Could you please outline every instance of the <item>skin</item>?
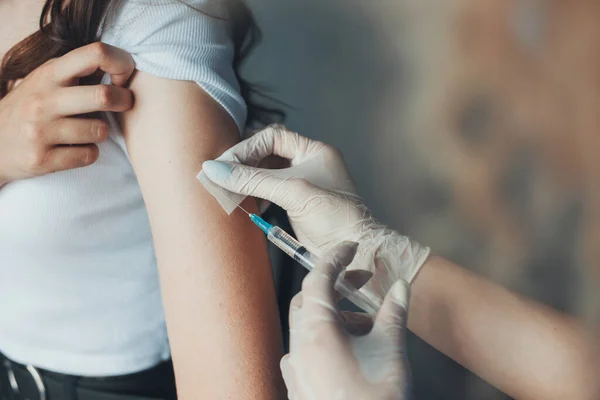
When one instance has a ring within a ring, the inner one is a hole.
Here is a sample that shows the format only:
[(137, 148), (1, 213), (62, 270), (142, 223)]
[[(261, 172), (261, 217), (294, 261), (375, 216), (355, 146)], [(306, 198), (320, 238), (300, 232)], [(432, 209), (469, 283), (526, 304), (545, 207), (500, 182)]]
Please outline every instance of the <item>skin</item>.
[[(88, 166), (94, 163), (99, 155), (98, 144), (107, 139), (109, 126), (101, 119), (90, 117), (89, 113), (104, 111), (120, 112), (129, 109), (132, 104), (132, 93), (124, 87), (134, 70), (134, 62), (130, 55), (121, 50), (100, 43), (96, 43), (75, 50), (61, 57), (48, 61), (21, 80), (9, 83), (9, 93), (0, 100), (0, 188), (10, 182), (60, 171)], [(21, 39), (14, 38), (15, 33), (25, 36), (35, 30), (33, 20), (34, 11), (40, 11), (26, 2), (27, 8), (21, 3), (0, 3), (0, 54), (0, 58)], [(99, 85), (79, 86), (79, 79), (92, 74), (98, 70), (111, 74), (114, 85)], [(89, 114), (84, 119), (81, 114)]]
[[(159, 267), (166, 316), (180, 399), (277, 399), (284, 392), (278, 369), (282, 348), (274, 289), (264, 237), (240, 211), (228, 217), (217, 202), (195, 179), (203, 161), (215, 158), (238, 140), (238, 132), (231, 116), (194, 83), (170, 81), (138, 72), (131, 84), (136, 100), (134, 108), (120, 116), (126, 141), (149, 213)], [(256, 204), (251, 200), (243, 206), (256, 211)]]
[(408, 325), (409, 329), (433, 346), (504, 392), (514, 398), (538, 400), (585, 399), (593, 400), (599, 398), (600, 390), (598, 383), (600, 355), (594, 335), (578, 320), (515, 294), (440, 257), (431, 256), (412, 283)]
[(36, 31), (38, 27), (40, 13), (44, 3), (43, 0), (2, 0), (0, 3), (0, 21), (3, 21), (0, 25), (0, 55), (2, 56), (14, 45), (30, 34)]

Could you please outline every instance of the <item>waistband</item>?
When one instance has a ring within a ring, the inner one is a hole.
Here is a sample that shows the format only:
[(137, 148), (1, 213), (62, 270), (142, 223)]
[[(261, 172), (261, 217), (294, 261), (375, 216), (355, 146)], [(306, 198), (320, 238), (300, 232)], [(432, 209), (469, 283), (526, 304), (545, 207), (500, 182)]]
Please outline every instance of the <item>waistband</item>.
[(0, 400), (145, 400), (176, 400), (176, 393), (173, 367), (170, 361), (161, 363), (152, 368), (132, 374), (107, 377), (81, 377), (63, 374), (36, 368), (31, 365), (24, 365), (10, 360), (0, 353)]

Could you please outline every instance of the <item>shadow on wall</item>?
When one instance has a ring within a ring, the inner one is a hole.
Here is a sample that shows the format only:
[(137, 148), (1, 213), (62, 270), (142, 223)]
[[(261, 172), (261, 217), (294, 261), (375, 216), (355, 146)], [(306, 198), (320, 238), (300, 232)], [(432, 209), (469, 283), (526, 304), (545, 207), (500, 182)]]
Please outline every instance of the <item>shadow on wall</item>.
[[(403, 37), (402, 17), (394, 28), (393, 17), (384, 18), (387, 11), (395, 11), (395, 7), (372, 7), (373, 3), (362, 0), (286, 0), (250, 0), (251, 5), (266, 38), (248, 64), (247, 74), (253, 81), (265, 83), (273, 89), (274, 96), (291, 106), (286, 123), (290, 128), (310, 137), (328, 142), (341, 149), (365, 199), (378, 216), (399, 230), (425, 241), (436, 235), (420, 227), (420, 216), (436, 213), (453, 224), (452, 217), (446, 213), (450, 201), (447, 188), (416, 158), (411, 137), (406, 134), (410, 100), (418, 72), (413, 61), (405, 59), (410, 37)], [(413, 368), (414, 392), (418, 399), (480, 399), (502, 399), (506, 398), (462, 368), (413, 336), (409, 341), (409, 354)], [(460, 236), (459, 222), (450, 234)], [(468, 242), (476, 236), (464, 234)], [(467, 389), (474, 384), (478, 390)]]

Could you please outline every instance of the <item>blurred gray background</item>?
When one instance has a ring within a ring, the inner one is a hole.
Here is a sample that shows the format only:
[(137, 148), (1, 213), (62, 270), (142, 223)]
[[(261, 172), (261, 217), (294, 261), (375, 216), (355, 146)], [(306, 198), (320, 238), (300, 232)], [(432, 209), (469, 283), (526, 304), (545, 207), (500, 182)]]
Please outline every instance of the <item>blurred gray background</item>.
[[(597, 1), (506, 0), (501, 2), (373, 0), (249, 0), (264, 34), (264, 41), (247, 66), (247, 76), (270, 87), (274, 96), (290, 105), (286, 126), (304, 135), (334, 144), (342, 150), (361, 192), (378, 217), (396, 229), (428, 245), (441, 254), (512, 289), (564, 311), (590, 318), (597, 316), (595, 290), (588, 278), (596, 268), (596, 204), (598, 157), (586, 153), (599, 129), (595, 116), (599, 101), (587, 91), (598, 87), (598, 35), (591, 37), (600, 9)], [(409, 346), (416, 399), (504, 399), (508, 398), (413, 336)], [(590, 66), (582, 70), (582, 60)]]

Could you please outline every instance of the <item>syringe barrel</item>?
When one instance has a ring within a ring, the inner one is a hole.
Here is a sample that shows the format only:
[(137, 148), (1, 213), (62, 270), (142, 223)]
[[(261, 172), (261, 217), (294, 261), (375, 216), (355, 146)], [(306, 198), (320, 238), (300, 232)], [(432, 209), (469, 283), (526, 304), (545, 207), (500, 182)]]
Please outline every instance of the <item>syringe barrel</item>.
[(314, 264), (316, 260), (314, 260), (310, 252), (295, 239), (281, 228), (274, 225), (268, 232), (267, 237), (269, 241), (270, 241), (287, 254), (298, 262), (304, 267), (310, 271), (314, 268)]
[[(267, 239), (310, 271), (313, 269), (317, 260), (310, 252), (295, 239), (281, 228), (274, 226), (267, 232)], [(380, 304), (376, 304), (363, 293), (358, 290), (349, 283), (343, 279), (338, 279), (335, 285), (336, 290), (349, 300), (372, 316), (376, 314)]]

